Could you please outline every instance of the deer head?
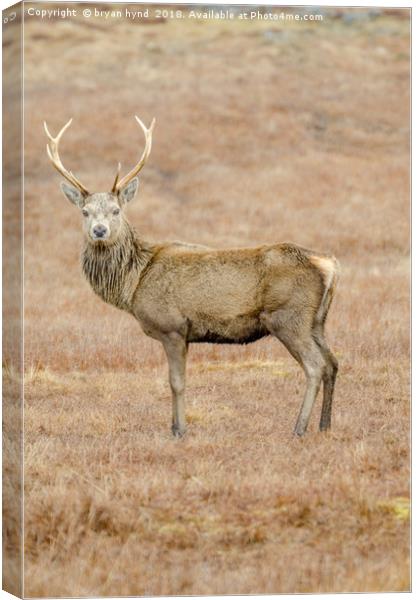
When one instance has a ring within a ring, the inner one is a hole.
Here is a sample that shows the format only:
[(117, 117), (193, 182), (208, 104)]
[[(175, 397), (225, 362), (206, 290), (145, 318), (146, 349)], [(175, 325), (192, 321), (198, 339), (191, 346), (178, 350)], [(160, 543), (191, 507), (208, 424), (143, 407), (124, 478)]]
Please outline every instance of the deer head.
[(47, 154), (52, 164), (56, 169), (68, 182), (61, 182), (61, 188), (66, 198), (81, 210), (83, 218), (83, 224), (84, 232), (88, 242), (95, 244), (111, 244), (116, 242), (124, 222), (123, 207), (135, 197), (139, 181), (137, 175), (145, 164), (151, 152), (153, 128), (155, 124), (154, 118), (148, 130), (140, 119), (136, 116), (137, 121), (143, 130), (145, 137), (145, 147), (141, 157), (138, 162), (129, 173), (120, 179), (121, 164), (119, 163), (115, 179), (111, 191), (103, 193), (90, 193), (87, 189), (73, 173), (65, 168), (59, 156), (59, 143), (63, 135), (71, 124), (72, 119), (63, 127), (56, 137), (51, 136), (46, 123), (43, 124), (49, 140), (47, 147)]

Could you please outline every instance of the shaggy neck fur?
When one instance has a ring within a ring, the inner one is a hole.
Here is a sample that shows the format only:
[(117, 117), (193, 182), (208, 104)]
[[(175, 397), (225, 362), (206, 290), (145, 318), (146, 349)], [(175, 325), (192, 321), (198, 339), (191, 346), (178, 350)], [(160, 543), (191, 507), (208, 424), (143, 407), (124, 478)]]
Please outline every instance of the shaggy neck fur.
[(153, 255), (151, 247), (144, 242), (138, 239), (134, 230), (125, 220), (120, 235), (117, 241), (111, 245), (106, 245), (101, 243), (95, 244), (86, 242), (82, 256), (82, 266), (84, 274), (94, 290), (104, 301), (124, 310), (130, 311), (134, 293), (136, 289), (142, 272), (150, 261)]

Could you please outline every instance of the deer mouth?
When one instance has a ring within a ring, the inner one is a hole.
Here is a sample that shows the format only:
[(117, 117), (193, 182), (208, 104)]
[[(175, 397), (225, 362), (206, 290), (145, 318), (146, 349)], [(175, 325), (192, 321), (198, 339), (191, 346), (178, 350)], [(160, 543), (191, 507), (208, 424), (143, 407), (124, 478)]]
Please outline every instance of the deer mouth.
[(90, 242), (92, 245), (100, 247), (100, 246), (103, 247), (111, 245), (111, 243), (107, 237), (107, 239), (99, 238), (92, 238), (91, 237)]

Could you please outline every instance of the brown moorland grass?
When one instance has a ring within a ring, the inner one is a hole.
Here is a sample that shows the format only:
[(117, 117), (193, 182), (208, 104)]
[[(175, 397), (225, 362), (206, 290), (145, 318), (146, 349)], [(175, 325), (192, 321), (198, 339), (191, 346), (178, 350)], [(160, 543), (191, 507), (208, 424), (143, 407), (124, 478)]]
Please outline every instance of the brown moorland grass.
[[(409, 565), (409, 21), (385, 14), (373, 20), (326, 19), (324, 23), (245, 23), (178, 21), (133, 25), (123, 21), (26, 21), (26, 34), (25, 361), (25, 596), (55, 596), (380, 591), (410, 590)], [(245, 347), (199, 345), (191, 348), (187, 392), (188, 436), (179, 442), (169, 437), (170, 396), (163, 348), (143, 335), (134, 320), (96, 299), (79, 272), (81, 238), (79, 214), (64, 200), (46, 156), (42, 122), (45, 118), (54, 132), (72, 115), (75, 121), (62, 146), (64, 160), (91, 189), (107, 189), (119, 159), (126, 167), (134, 161), (143, 144), (132, 115), (157, 119), (152, 157), (143, 174), (139, 196), (128, 210), (131, 221), (147, 239), (179, 239), (222, 247), (289, 241), (338, 255), (343, 274), (328, 322), (328, 337), (340, 361), (332, 433), (318, 434), (319, 402), (305, 439), (294, 439), (292, 433), (304, 386), (304, 375), (282, 346), (270, 338)]]

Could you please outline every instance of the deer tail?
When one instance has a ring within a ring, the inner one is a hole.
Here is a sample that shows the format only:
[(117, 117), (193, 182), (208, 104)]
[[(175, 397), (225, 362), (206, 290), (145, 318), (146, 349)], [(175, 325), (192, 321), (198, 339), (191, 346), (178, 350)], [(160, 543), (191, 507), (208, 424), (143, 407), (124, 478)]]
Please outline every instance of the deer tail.
[(324, 324), (329, 309), (333, 298), (334, 294), (340, 275), (340, 265), (337, 259), (332, 256), (310, 256), (310, 260), (319, 271), (321, 275), (324, 286), (324, 292), (314, 320), (318, 323)]

